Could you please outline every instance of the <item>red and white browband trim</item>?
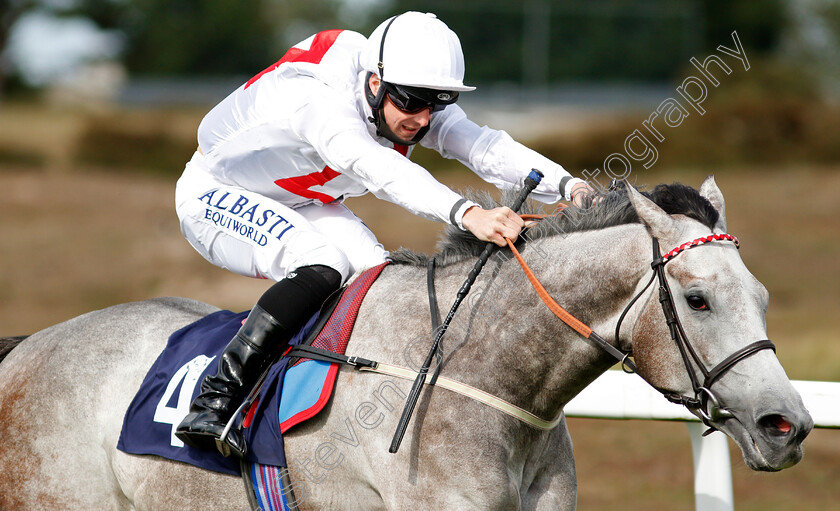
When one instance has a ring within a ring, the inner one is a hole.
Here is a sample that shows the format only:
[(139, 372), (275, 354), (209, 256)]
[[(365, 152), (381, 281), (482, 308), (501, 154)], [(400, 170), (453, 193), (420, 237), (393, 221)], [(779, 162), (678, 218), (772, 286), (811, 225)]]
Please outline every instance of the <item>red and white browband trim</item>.
[(730, 241), (734, 243), (737, 249), (739, 246), (739, 242), (737, 238), (729, 234), (713, 234), (709, 236), (698, 238), (692, 241), (684, 243), (671, 251), (663, 255), (661, 260), (663, 264), (684, 251), (688, 249), (696, 247), (712, 241)]

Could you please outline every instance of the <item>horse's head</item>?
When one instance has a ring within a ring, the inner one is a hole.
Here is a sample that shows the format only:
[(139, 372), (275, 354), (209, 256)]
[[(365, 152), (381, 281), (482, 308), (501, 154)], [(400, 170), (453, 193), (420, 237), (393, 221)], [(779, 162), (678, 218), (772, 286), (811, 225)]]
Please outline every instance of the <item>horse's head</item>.
[[(711, 233), (708, 225), (684, 215), (671, 215), (631, 187), (627, 187), (635, 210), (661, 248), (660, 255), (693, 240), (706, 239), (707, 243), (669, 258), (662, 266), (677, 319), (669, 326), (655, 285), (645, 301), (637, 306), (635, 320), (622, 331), (623, 342), (630, 343), (639, 372), (654, 386), (699, 406), (692, 411), (732, 438), (741, 448), (745, 462), (754, 470), (776, 471), (796, 464), (802, 457), (802, 442), (813, 427), (813, 421), (775, 355), (770, 342), (756, 343), (767, 338), (765, 317), (769, 296), (764, 286), (749, 272), (739, 255), (736, 244), (725, 239), (709, 241), (709, 234), (725, 233), (724, 198), (711, 176), (702, 185), (700, 192), (719, 214)], [(687, 341), (682, 348), (672, 339), (671, 328), (679, 337), (681, 329)]]

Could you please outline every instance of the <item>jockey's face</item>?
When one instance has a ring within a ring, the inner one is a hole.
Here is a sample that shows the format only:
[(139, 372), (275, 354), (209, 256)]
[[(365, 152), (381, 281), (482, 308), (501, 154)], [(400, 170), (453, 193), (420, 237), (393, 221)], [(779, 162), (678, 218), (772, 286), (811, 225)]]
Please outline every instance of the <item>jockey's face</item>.
[[(407, 142), (412, 140), (418, 133), (423, 128), (429, 124), (431, 113), (431, 107), (412, 112), (407, 112), (397, 107), (387, 95), (383, 104), (382, 112), (383, 120), (389, 129), (399, 138)], [(373, 74), (370, 79), (370, 87), (373, 94), (377, 94), (380, 86), (380, 79)]]
[(397, 107), (390, 99), (386, 97), (383, 110), (384, 120), (393, 133), (403, 140), (409, 141), (413, 139), (423, 127), (427, 126), (430, 122), (431, 108), (426, 108), (414, 113), (405, 112)]

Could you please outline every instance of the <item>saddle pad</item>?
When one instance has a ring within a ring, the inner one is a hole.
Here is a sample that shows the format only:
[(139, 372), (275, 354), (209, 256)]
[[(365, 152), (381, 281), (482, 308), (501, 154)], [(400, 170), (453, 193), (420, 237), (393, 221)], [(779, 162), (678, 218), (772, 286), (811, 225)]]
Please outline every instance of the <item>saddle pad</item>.
[[(204, 317), (172, 334), (164, 350), (148, 372), (126, 413), (117, 448), (131, 454), (150, 454), (191, 464), (206, 469), (239, 476), (240, 470), (238, 461), (225, 458), (215, 451), (205, 451), (187, 446), (174, 435), (176, 427), (187, 414), (191, 403), (200, 391), (200, 384), (205, 376), (216, 371), (218, 358), (248, 315), (248, 311), (239, 313), (223, 310)], [(316, 314), (291, 342), (297, 344), (303, 339), (315, 322)], [(278, 374), (284, 371), (288, 361), (284, 360), (272, 367), (271, 374)]]
[[(187, 446), (173, 435), (177, 426), (188, 413), (191, 402), (200, 392), (200, 384), (206, 375), (216, 371), (218, 358), (236, 333), (249, 312), (217, 311), (173, 333), (163, 351), (152, 366), (127, 410), (117, 448), (130, 454), (154, 454), (172, 460), (184, 462), (201, 468), (239, 476), (241, 472), (238, 461), (225, 458), (215, 451), (204, 451)], [(337, 365), (309, 360), (297, 365), (289, 380), (296, 388), (285, 393), (290, 399), (284, 405), (280, 401), (289, 360), (284, 358), (271, 369), (257, 399), (243, 422), (243, 433), (250, 448), (247, 460), (282, 467), (286, 466), (282, 435), (290, 427), (316, 415), (329, 400), (338, 368)], [(342, 296), (337, 308), (351, 321), (348, 328), (334, 313), (323, 330), (346, 332), (345, 349), (359, 303), (385, 264), (372, 268), (355, 279)], [(311, 318), (300, 332), (288, 344), (296, 345), (307, 339), (318, 319), (318, 313)], [(345, 334), (330, 334), (330, 338), (344, 339)], [(345, 302), (355, 303), (355, 306), (343, 305)]]

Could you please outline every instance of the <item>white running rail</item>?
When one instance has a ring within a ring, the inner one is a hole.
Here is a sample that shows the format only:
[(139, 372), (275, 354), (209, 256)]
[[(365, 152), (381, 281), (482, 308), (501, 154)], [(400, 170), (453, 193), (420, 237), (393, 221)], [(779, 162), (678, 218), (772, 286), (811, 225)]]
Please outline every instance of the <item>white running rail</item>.
[[(565, 407), (566, 417), (683, 421), (687, 424), (692, 443), (694, 470), (695, 510), (700, 511), (734, 511), (731, 468), (727, 437), (719, 431), (703, 438), (702, 433), (707, 429), (697, 418), (680, 405), (671, 403), (636, 375), (613, 370), (608, 371), (587, 387)], [(792, 383), (802, 396), (804, 403), (814, 420), (816, 428), (840, 428), (840, 383), (796, 380)]]

